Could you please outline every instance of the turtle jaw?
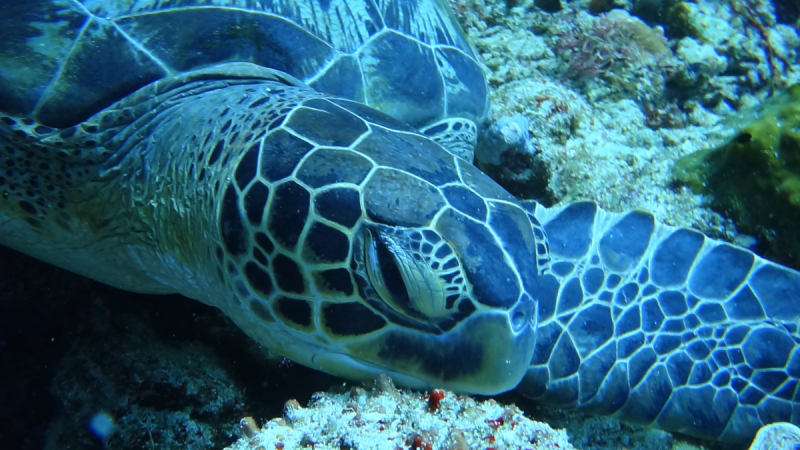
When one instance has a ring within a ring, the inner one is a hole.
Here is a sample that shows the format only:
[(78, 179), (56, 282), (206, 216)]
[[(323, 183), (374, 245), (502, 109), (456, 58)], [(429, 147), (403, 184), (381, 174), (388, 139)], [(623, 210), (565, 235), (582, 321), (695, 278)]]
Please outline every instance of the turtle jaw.
[(536, 337), (536, 324), (534, 319), (522, 327), (512, 324), (508, 314), (494, 312), (475, 316), (450, 332), (439, 336), (424, 335), (407, 329), (391, 330), (368, 340), (349, 344), (343, 352), (327, 351), (316, 353), (312, 359), (312, 366), (328, 373), (350, 379), (370, 380), (380, 374), (387, 374), (399, 385), (415, 389), (442, 388), (466, 394), (495, 395), (515, 388), (526, 373), (534, 350)]

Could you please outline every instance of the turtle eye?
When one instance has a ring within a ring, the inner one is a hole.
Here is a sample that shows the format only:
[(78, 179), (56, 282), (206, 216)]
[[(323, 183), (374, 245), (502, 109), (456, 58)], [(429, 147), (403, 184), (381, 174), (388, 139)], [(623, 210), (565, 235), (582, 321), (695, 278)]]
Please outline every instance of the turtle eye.
[(454, 293), (449, 290), (447, 276), (452, 275), (433, 268), (424, 255), (408, 244), (415, 233), (407, 233), (403, 230), (395, 230), (391, 233), (384, 233), (379, 230), (368, 230), (366, 235), (365, 258), (367, 275), (373, 287), (385, 304), (398, 313), (415, 320), (426, 321), (443, 317), (450, 313), (447, 306), (449, 295)]
[(404, 315), (409, 315), (410, 298), (404, 280), (394, 255), (381, 238), (375, 237), (372, 231), (368, 231), (365, 259), (368, 276), (373, 287), (384, 302), (396, 311)]

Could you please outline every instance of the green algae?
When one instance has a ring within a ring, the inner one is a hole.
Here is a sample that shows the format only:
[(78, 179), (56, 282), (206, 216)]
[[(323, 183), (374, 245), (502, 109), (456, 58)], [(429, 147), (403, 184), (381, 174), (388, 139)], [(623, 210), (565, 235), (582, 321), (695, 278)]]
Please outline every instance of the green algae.
[(740, 233), (754, 236), (759, 244), (757, 250), (765, 257), (796, 268), (800, 268), (800, 83), (769, 99), (759, 109), (737, 118), (743, 125), (731, 141), (717, 148), (706, 149), (686, 156), (677, 161), (673, 168), (675, 177), (689, 186), (694, 192), (709, 196), (709, 207), (735, 222)]

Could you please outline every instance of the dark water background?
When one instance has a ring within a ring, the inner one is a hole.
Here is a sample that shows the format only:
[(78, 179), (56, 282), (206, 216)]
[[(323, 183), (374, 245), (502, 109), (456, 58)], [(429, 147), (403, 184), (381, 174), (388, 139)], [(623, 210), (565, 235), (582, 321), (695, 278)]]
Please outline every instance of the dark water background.
[(262, 421), (281, 416), (284, 402), (294, 397), (305, 405), (313, 392), (341, 384), (341, 380), (281, 359), (268, 359), (257, 345), (218, 310), (178, 295), (159, 296), (129, 293), (87, 279), (0, 246), (0, 450), (59, 449), (103, 449), (103, 443), (88, 432), (87, 424), (93, 415), (104, 410), (116, 419), (117, 431), (110, 439), (107, 448), (221, 448), (235, 440), (235, 422), (249, 414)]

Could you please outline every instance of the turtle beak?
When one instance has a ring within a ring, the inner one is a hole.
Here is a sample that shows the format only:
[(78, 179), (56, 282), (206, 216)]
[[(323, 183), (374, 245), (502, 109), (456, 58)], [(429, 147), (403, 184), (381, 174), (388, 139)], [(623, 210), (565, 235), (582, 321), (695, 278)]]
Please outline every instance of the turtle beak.
[(536, 333), (535, 306), (533, 301), (526, 297), (510, 314), (498, 312), (477, 315), (466, 320), (456, 328), (441, 335), (425, 335), (404, 329), (393, 329), (371, 339), (347, 345), (347, 351), (340, 353), (326, 352), (316, 354), (313, 359), (314, 366), (329, 373), (351, 379), (370, 379), (380, 374), (388, 374), (399, 385), (419, 389), (435, 387), (470, 394), (495, 395), (515, 388), (527, 371), (535, 345)]

